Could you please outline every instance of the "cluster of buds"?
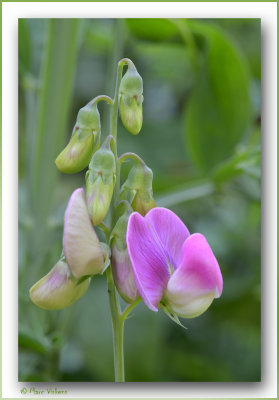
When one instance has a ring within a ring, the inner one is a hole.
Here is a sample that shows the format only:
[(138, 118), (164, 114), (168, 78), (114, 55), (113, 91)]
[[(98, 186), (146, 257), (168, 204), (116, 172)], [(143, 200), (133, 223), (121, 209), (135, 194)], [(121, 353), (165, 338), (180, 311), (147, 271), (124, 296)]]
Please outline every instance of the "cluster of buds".
[[(131, 60), (123, 59), (119, 65), (125, 64), (129, 67), (120, 82), (119, 91), (113, 101), (106, 96), (98, 96), (79, 111), (70, 142), (57, 158), (55, 162), (59, 170), (66, 173), (76, 173), (87, 167), (86, 178), (86, 199), (82, 188), (76, 190), (71, 197), (65, 215), (63, 241), (63, 255), (47, 275), (37, 282), (30, 290), (31, 300), (41, 308), (53, 310), (67, 307), (80, 298), (87, 290), (92, 276), (103, 273), (111, 262), (114, 282), (120, 294), (127, 303), (134, 303), (140, 296), (149, 309), (157, 312), (159, 305), (177, 323), (178, 317), (193, 318), (204, 312), (215, 298), (221, 296), (223, 281), (218, 263), (203, 234), (191, 234), (181, 220), (169, 210), (156, 207), (152, 190), (153, 173), (138, 155), (131, 153), (124, 154), (118, 158), (116, 149), (115, 136), (108, 135), (101, 146), (101, 128), (100, 117), (97, 107), (97, 100), (103, 99), (118, 107), (123, 125), (131, 134), (136, 135), (140, 132), (143, 120), (142, 116), (143, 86), (142, 80)], [(120, 165), (126, 158), (134, 161), (127, 178), (120, 188)], [(99, 242), (94, 226), (100, 226), (105, 232), (108, 244)]]
[[(101, 125), (100, 116), (97, 106), (98, 101), (105, 100), (112, 106), (113, 102), (108, 96), (98, 96), (79, 110), (71, 138), (68, 144), (55, 161), (57, 168), (64, 173), (76, 173), (88, 167), (85, 177), (86, 185), (86, 197), (82, 188), (78, 189), (72, 194), (67, 207), (64, 220), (63, 249), (61, 258), (54, 266), (49, 273), (37, 282), (30, 290), (31, 300), (38, 306), (42, 308), (52, 310), (64, 308), (70, 305), (80, 298), (87, 290), (92, 276), (103, 273), (112, 258), (115, 282), (120, 292), (127, 301), (131, 302), (139, 296), (133, 279), (133, 275), (126, 244), (126, 233), (128, 218), (128, 213), (122, 214), (111, 231), (111, 246), (113, 250), (113, 256), (107, 244), (100, 242), (94, 228), (96, 226), (102, 224), (108, 213), (112, 200), (116, 179), (117, 160), (116, 147), (113, 136), (108, 135), (100, 148), (101, 136)], [(123, 65), (127, 64), (128, 68), (121, 81), (118, 95), (120, 116), (125, 127), (131, 134), (138, 134), (142, 126), (142, 117), (143, 87), (142, 80), (131, 60), (125, 59)], [(127, 279), (131, 282), (130, 290), (126, 291)], [(135, 183), (134, 188), (138, 191), (139, 185)], [(134, 201), (133, 206), (137, 207), (138, 202)], [(128, 189), (131, 177), (127, 182)]]

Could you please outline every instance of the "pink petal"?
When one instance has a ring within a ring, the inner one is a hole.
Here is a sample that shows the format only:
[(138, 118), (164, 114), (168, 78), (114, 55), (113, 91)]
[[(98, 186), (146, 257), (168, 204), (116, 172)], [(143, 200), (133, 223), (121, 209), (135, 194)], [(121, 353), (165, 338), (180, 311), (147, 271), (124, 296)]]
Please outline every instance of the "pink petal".
[(95, 231), (91, 223), (86, 204), (83, 189), (79, 188), (74, 191), (70, 199), (65, 215), (64, 227), (63, 244), (64, 253), (69, 267), (73, 275), (77, 278), (87, 275), (93, 275), (102, 272), (104, 263), (102, 252), (99, 240)]
[(162, 250), (158, 245), (150, 230), (144, 217), (142, 217), (139, 213), (135, 212), (131, 214), (128, 223), (126, 240), (127, 238), (127, 246), (134, 274), (134, 277), (137, 288), (145, 304), (153, 311), (158, 311), (158, 305), (161, 299), (169, 278), (169, 275), (167, 261)]
[(168, 209), (164, 208), (157, 207), (150, 210), (145, 217), (148, 224), (152, 232), (156, 239), (156, 241), (161, 243), (161, 246), (164, 250), (165, 255), (173, 269), (176, 269), (180, 264), (182, 256), (182, 248), (185, 241), (190, 234), (187, 228), (177, 215)]
[(185, 242), (183, 248), (183, 254), (182, 261), (180, 265), (170, 278), (165, 295), (166, 300), (173, 310), (179, 315), (190, 318), (197, 316), (204, 312), (209, 306), (215, 297), (220, 297), (222, 292), (223, 282), (221, 272), (217, 261), (208, 243), (203, 235), (199, 234), (192, 234)]

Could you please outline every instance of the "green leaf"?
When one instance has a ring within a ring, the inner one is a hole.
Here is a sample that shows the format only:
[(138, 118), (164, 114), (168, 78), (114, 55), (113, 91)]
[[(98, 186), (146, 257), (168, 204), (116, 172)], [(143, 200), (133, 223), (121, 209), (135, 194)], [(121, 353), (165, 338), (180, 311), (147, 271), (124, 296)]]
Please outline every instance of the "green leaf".
[(209, 181), (203, 180), (196, 181), (190, 182), (185, 185), (177, 187), (171, 190), (156, 197), (155, 200), (157, 206), (164, 207), (171, 207), (177, 204), (183, 203), (187, 201), (194, 200), (212, 195), (215, 191), (215, 187), (213, 183)]
[(21, 18), (19, 18), (18, 23), (18, 42), (19, 64), (19, 72), (22, 72), (22, 68), (24, 71), (28, 71), (30, 67), (31, 54), (30, 39), (27, 24), (25, 20)]
[(183, 93), (193, 85), (194, 73), (192, 65), (190, 49), (183, 44), (179, 43), (172, 43), (164, 42), (160, 43), (148, 42), (140, 42), (134, 44), (133, 48), (137, 55), (137, 57), (148, 69), (150, 81), (159, 80), (164, 81), (164, 85), (172, 85), (177, 93)]
[(190, 29), (196, 34), (202, 37), (205, 41), (204, 52), (204, 59), (198, 75), (196, 83), (186, 108), (185, 117), (185, 133), (188, 151), (194, 163), (202, 170), (208, 170), (227, 158), (233, 153), (236, 145), (246, 132), (251, 119), (251, 109), (249, 95), (249, 77), (245, 60), (232, 40), (218, 28), (203, 22), (188, 21)]
[(127, 25), (132, 33), (137, 37), (141, 39), (144, 39), (156, 41), (163, 41), (177, 35), (177, 30), (171, 21), (167, 19), (153, 18), (148, 18), (143, 21), (139, 18), (130, 18), (126, 20)]
[[(50, 19), (47, 26), (48, 30), (46, 47), (42, 67), (42, 84), (39, 98), (38, 99), (38, 113), (36, 116), (36, 126), (34, 140), (34, 146), (31, 150), (28, 156), (30, 160), (30, 206), (38, 226), (44, 226), (51, 209), (54, 191), (57, 182), (58, 174), (54, 161), (63, 146), (71, 98), (72, 88), (75, 70), (78, 45), (78, 19)], [(43, 245), (44, 237), (43, 239), (44, 231), (41, 229), (35, 232), (34, 241), (37, 241), (34, 247)]]
[(18, 340), (19, 346), (33, 351), (36, 352), (43, 354), (47, 353), (50, 349), (50, 344), (46, 337), (39, 337), (32, 332), (29, 331), (23, 328), (19, 328)]
[(214, 181), (220, 183), (233, 178), (241, 174), (245, 173), (255, 178), (260, 179), (261, 175), (260, 159), (261, 157), (260, 146), (255, 146), (251, 147), (245, 148), (239, 151), (231, 157), (223, 162), (213, 169), (212, 174)]

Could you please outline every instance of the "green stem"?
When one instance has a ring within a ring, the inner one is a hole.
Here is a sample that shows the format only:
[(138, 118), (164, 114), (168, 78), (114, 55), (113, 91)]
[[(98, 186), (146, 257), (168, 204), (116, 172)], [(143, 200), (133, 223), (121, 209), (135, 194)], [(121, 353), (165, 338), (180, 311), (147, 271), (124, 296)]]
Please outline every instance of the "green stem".
[[(114, 360), (115, 378), (115, 382), (125, 382), (124, 365), (123, 337), (124, 331), (124, 324), (125, 320), (137, 303), (136, 302), (126, 308), (122, 314), (121, 310), (119, 300), (113, 278), (111, 265), (106, 271), (107, 277), (109, 300), (112, 321), (113, 335)], [(119, 202), (120, 182), (120, 164), (117, 153), (117, 126), (118, 118), (119, 96), (119, 89), (124, 65), (134, 66), (131, 60), (125, 58), (119, 61), (118, 65), (114, 98), (111, 107), (111, 117), (110, 134), (114, 139), (113, 150), (116, 162), (116, 180), (112, 202), (111, 206), (112, 208), (112, 228), (117, 220), (117, 207)], [(109, 241), (111, 232), (107, 232), (107, 240)], [(101, 96), (102, 101), (106, 96)]]
[(122, 74), (123, 68), (125, 64), (132, 63), (129, 59), (123, 59), (119, 61), (118, 65), (116, 82), (115, 91), (112, 109), (111, 118), (111, 123), (110, 132), (113, 137), (114, 137), (115, 141), (117, 141), (117, 121), (118, 117), (119, 97), (119, 89), (121, 81)]
[(125, 320), (122, 316), (120, 307), (112, 274), (111, 265), (106, 271), (107, 276), (108, 288), (109, 300), (111, 313), (113, 332), (113, 342), (114, 360), (115, 382), (125, 382), (124, 363), (123, 337), (123, 333), (124, 323)]
[(124, 161), (128, 159), (132, 159), (136, 162), (137, 162), (142, 165), (145, 166), (145, 164), (143, 160), (136, 154), (131, 152), (129, 152), (122, 154), (118, 159), (120, 166)]
[[(115, 382), (125, 382), (124, 365), (123, 336), (124, 322), (125, 320), (122, 316), (119, 300), (113, 278), (111, 266), (106, 270), (107, 277), (109, 301), (112, 322), (113, 338), (114, 363), (115, 377)], [(112, 203), (112, 212), (113, 226), (116, 219), (116, 208), (119, 201), (120, 181), (120, 168), (117, 153), (117, 123), (118, 117), (119, 95), (119, 90), (122, 74), (123, 66), (128, 62), (125, 60), (121, 60), (118, 64), (115, 92), (113, 102), (111, 108), (111, 118), (110, 133), (114, 139), (113, 151), (115, 156), (116, 164), (116, 180)], [(107, 240), (109, 240), (109, 235), (107, 235)]]
[[(110, 133), (114, 138), (115, 140), (114, 153), (116, 161), (116, 180), (113, 198), (113, 202), (114, 210), (116, 209), (119, 199), (120, 185), (120, 165), (118, 161), (117, 148), (117, 125), (118, 119), (119, 97), (119, 91), (122, 74), (123, 68), (126, 64), (132, 63), (132, 61), (128, 59), (124, 58), (125, 59), (120, 60), (118, 64), (117, 75), (116, 81), (115, 92), (113, 102), (111, 113), (111, 120)], [(112, 218), (115, 219), (115, 212)]]
[(96, 97), (89, 102), (89, 104), (94, 105), (92, 104), (96, 104), (100, 101), (105, 101), (110, 105), (114, 104), (113, 103), (113, 100), (108, 96), (104, 95), (100, 95)]

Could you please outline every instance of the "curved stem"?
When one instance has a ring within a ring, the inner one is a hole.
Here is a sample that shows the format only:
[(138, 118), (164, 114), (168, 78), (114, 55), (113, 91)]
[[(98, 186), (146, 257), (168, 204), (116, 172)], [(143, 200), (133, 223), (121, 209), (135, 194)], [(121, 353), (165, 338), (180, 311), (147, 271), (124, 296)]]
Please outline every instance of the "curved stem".
[(105, 95), (100, 95), (96, 97), (89, 102), (90, 105), (92, 105), (96, 104), (101, 101), (105, 101), (106, 102), (110, 105), (113, 105), (113, 101), (109, 96)]
[(137, 162), (141, 164), (141, 165), (145, 165), (144, 161), (136, 154), (131, 152), (129, 152), (122, 154), (118, 159), (120, 166), (124, 161), (128, 159), (132, 159)]

